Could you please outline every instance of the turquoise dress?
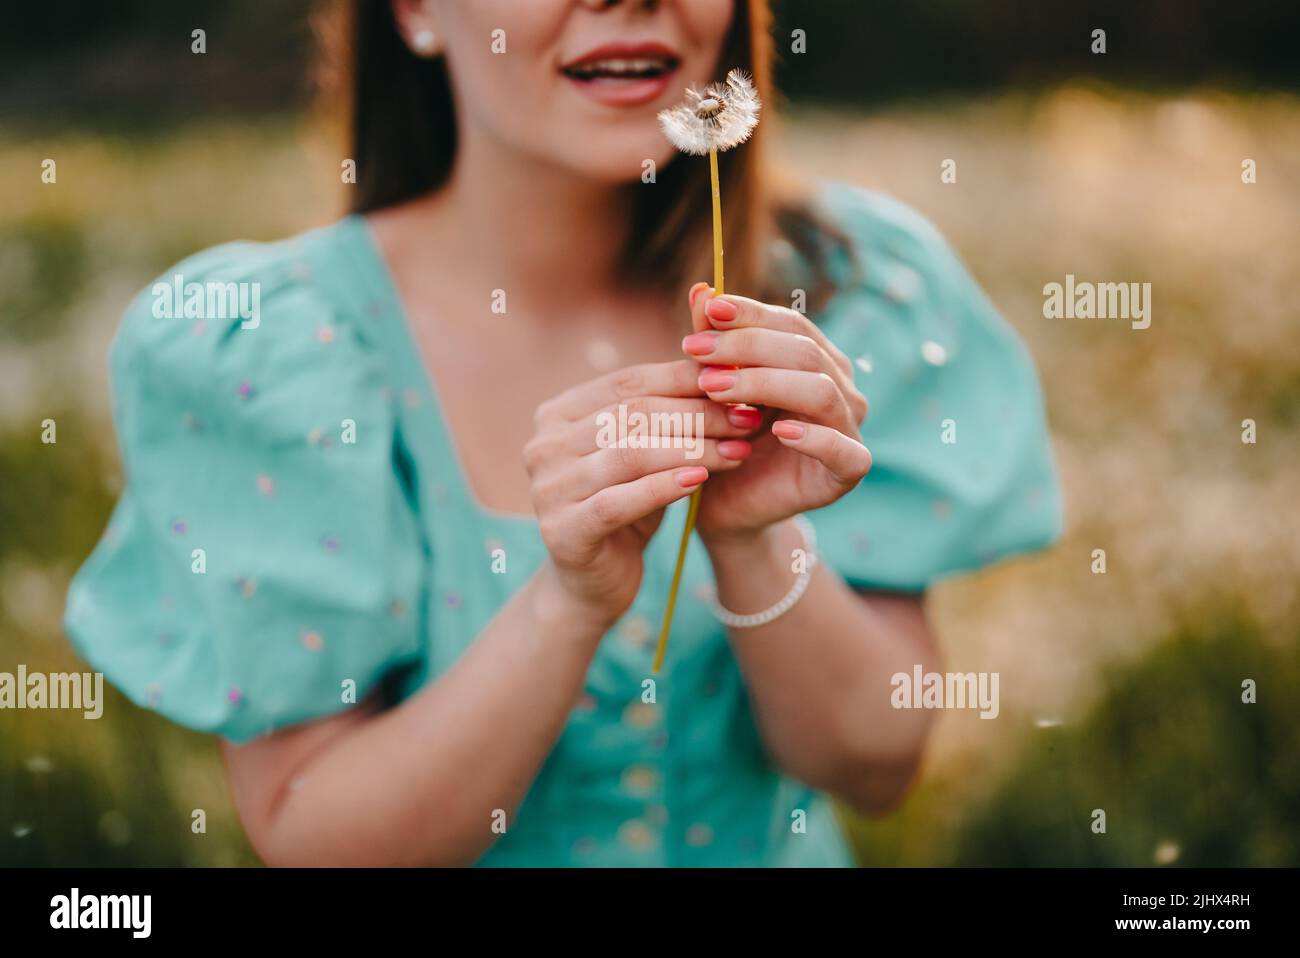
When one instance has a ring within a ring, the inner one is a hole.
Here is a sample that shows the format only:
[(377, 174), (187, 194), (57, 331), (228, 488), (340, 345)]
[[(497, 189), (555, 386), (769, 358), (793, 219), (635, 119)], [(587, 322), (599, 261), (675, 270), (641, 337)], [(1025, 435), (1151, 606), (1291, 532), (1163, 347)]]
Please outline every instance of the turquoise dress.
[[(114, 413), (127, 484), (104, 535), (71, 586), (65, 624), (78, 652), (136, 703), (184, 725), (239, 742), (346, 709), (381, 683), (400, 699), (446, 671), (546, 556), (533, 519), (485, 510), (473, 498), (389, 275), (363, 217), (353, 216), (280, 243), (231, 243), (197, 254), (161, 276), (159, 282), (260, 283), (260, 322), (157, 317), (151, 283), (128, 308), (110, 355)], [(851, 358), (872, 411), (862, 431), (875, 465), (858, 489), (812, 515), (824, 561), (855, 587), (913, 591), (945, 576), (1049, 544), (1061, 531), (1060, 500), (1035, 370), (1025, 349), (932, 225), (897, 201), (845, 185), (827, 184), (817, 201), (855, 244), (864, 269), (857, 273), (843, 255), (830, 268), (843, 282), (817, 321)], [(508, 830), (482, 859), (484, 865), (700, 866), (845, 865), (853, 861), (827, 797), (778, 772), (763, 750), (729, 640), (708, 607), (712, 569), (697, 541), (689, 552), (673, 636), (653, 704), (641, 701), (686, 504), (673, 505), (647, 551), (643, 587), (633, 606), (602, 641), (588, 672), (584, 694)]]

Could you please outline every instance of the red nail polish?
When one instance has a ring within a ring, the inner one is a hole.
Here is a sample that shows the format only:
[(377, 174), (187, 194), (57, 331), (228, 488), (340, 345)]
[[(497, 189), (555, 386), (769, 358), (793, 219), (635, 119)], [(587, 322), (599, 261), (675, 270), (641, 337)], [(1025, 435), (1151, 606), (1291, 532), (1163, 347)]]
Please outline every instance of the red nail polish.
[(724, 458), (732, 460), (744, 460), (752, 450), (751, 444), (744, 440), (723, 440), (718, 443), (718, 451)]
[(805, 433), (805, 427), (800, 423), (793, 421), (778, 421), (773, 424), (772, 428), (772, 432), (780, 438), (791, 440), (797, 440), (803, 437)]
[(705, 370), (698, 378), (698, 387), (705, 392), (718, 392), (727, 390), (733, 387), (737, 380), (736, 374), (721, 368), (714, 367)]
[(689, 488), (698, 485), (704, 481), (708, 475), (708, 470), (704, 467), (696, 466), (681, 469), (676, 472), (674, 477), (679, 486), (685, 488)]
[(713, 352), (716, 346), (716, 340), (720, 334), (715, 331), (705, 331), (686, 336), (682, 341), (682, 349), (691, 356), (704, 356)]
[(732, 322), (738, 315), (738, 306), (724, 299), (714, 298), (705, 305), (705, 314), (712, 320), (720, 322)]
[(756, 408), (748, 407), (733, 406), (727, 408), (727, 417), (730, 423), (739, 428), (753, 429), (761, 425), (763, 417), (762, 411)]

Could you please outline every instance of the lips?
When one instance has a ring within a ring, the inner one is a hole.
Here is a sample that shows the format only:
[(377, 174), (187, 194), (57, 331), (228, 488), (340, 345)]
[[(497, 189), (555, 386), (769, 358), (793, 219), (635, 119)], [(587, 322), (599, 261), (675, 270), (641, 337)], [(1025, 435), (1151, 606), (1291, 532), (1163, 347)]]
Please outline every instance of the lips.
[(603, 45), (567, 62), (560, 67), (560, 72), (584, 94), (607, 105), (632, 106), (650, 102), (661, 97), (680, 65), (680, 59), (672, 49), (660, 43), (616, 44)]

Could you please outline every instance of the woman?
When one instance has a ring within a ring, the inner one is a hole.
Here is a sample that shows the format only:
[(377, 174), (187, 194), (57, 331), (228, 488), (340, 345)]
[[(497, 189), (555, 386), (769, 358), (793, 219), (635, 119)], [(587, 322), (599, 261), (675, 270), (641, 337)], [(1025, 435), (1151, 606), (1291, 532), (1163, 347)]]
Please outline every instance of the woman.
[[(674, 157), (655, 120), (691, 84), (746, 67), (769, 105), (770, 25), (763, 0), (391, 0), (358, 0), (344, 21), (357, 177), (352, 215), (287, 242), (218, 246), (166, 272), (187, 282), (257, 285), (258, 321), (155, 319), (147, 292), (129, 308), (110, 360), (128, 485), (105, 537), (72, 586), (67, 623), (79, 651), (137, 702), (221, 737), (241, 821), (262, 858), (276, 864), (847, 865), (851, 860), (827, 796), (870, 813), (896, 804), (918, 765), (928, 715), (891, 706), (891, 675), (937, 664), (922, 600), (935, 577), (1048, 543), (1059, 531), (1059, 506), (1036, 378), (1025, 352), (934, 229), (897, 202), (840, 185), (776, 197), (762, 158), (770, 108), (753, 141), (723, 156), (729, 287), (750, 295), (717, 297), (701, 283), (710, 254), (707, 163)], [(597, 442), (599, 421), (619, 409), (703, 416), (702, 447), (627, 449)], [(686, 497), (705, 482), (666, 665), (652, 675), (653, 637), (667, 594)], [(756, 627), (734, 617), (769, 610)]]

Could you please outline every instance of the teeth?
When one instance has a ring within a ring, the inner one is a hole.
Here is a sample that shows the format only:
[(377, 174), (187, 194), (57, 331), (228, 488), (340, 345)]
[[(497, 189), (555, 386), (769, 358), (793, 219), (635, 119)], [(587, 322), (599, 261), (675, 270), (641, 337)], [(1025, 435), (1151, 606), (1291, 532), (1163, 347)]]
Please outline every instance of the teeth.
[(567, 72), (584, 77), (599, 75), (629, 76), (661, 73), (667, 70), (670, 62), (667, 58), (628, 59), (611, 58), (584, 62), (567, 68)]

